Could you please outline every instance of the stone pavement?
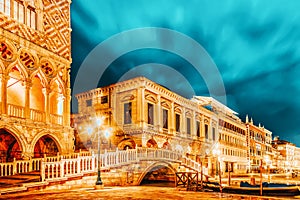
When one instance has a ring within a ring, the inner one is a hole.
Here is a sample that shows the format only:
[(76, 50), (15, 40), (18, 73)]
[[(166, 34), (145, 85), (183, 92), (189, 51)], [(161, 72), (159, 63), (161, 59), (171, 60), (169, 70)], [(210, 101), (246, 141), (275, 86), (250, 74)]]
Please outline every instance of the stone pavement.
[(291, 197), (287, 198), (279, 197), (265, 197), (244, 195), (228, 194), (223, 194), (211, 192), (197, 192), (182, 190), (172, 187), (165, 187), (143, 186), (133, 186), (129, 187), (104, 187), (103, 189), (97, 190), (93, 188), (85, 188), (69, 190), (60, 190), (38, 191), (34, 191), (23, 193), (9, 194), (0, 196), (0, 199), (14, 199), (47, 200), (58, 199), (71, 200), (76, 199), (78, 200), (83, 199), (106, 200), (148, 200), (166, 200), (170, 199), (175, 200), (192, 200), (196, 199), (203, 200), (222, 199), (245, 200), (268, 200), (291, 199), (300, 199), (300, 197)]

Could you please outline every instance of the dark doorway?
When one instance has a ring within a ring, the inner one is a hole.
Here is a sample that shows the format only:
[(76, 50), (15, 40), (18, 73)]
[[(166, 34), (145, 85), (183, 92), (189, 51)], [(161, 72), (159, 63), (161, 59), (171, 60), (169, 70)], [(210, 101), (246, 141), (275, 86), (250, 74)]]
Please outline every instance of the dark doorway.
[(15, 157), (17, 160), (21, 159), (21, 155), (22, 151), (19, 144), (14, 136), (6, 130), (4, 129), (0, 129), (0, 162), (12, 162)]
[(34, 157), (37, 158), (44, 157), (45, 155), (48, 156), (56, 156), (59, 151), (58, 150), (57, 144), (55, 142), (49, 135), (44, 135), (46, 136), (41, 137), (37, 142), (34, 149)]

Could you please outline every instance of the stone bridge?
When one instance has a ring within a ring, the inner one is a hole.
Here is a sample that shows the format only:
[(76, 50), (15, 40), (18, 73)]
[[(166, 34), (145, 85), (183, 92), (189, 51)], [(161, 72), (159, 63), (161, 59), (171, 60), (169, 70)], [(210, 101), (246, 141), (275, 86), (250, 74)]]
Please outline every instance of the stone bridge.
[[(182, 152), (163, 149), (148, 148), (136, 147), (135, 149), (119, 150), (118, 149), (114, 152), (110, 152), (106, 151), (100, 154), (101, 176), (105, 185), (140, 185), (147, 174), (158, 169), (165, 168), (169, 173), (171, 180), (175, 181), (175, 173), (179, 171), (193, 170), (200, 173), (202, 169), (203, 175), (207, 175), (208, 170), (193, 160), (184, 156)], [(94, 185), (96, 180), (96, 174), (98, 167), (98, 155), (90, 152), (81, 152), (67, 155), (60, 155), (53, 157), (47, 157), (25, 161), (15, 161), (12, 163), (0, 163), (0, 175), (4, 176), (33, 171), (40, 171), (41, 181), (42, 183), (64, 182), (73, 181), (74, 184)]]

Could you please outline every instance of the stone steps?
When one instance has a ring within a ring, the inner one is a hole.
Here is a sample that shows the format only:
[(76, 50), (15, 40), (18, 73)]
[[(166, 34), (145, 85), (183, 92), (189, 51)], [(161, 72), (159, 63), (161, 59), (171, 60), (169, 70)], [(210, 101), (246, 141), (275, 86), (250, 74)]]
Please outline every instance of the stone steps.
[(26, 173), (18, 174), (10, 176), (0, 177), (0, 187), (2, 188), (15, 187), (19, 187), (23, 185), (24, 183), (39, 182), (40, 180), (40, 174), (41, 173), (33, 171), (35, 172), (30, 172)]

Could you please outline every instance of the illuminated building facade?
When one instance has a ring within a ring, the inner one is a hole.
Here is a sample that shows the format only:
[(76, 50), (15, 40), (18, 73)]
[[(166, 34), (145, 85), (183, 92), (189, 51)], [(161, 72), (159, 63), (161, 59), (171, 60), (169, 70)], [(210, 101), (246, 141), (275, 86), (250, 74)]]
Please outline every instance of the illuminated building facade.
[(251, 172), (258, 172), (260, 169), (260, 162), (263, 162), (263, 165), (268, 167), (273, 169), (276, 164), (275, 155), (275, 151), (273, 151), (272, 144), (272, 132), (263, 127), (259, 124), (259, 126), (254, 125), (252, 118), (249, 122), (248, 115), (246, 118), (247, 135), (248, 157), (249, 166), (248, 164), (248, 171)]
[(11, 162), (13, 158), (20, 159), (28, 159), (34, 157), (41, 157), (45, 155), (54, 155), (58, 153), (68, 153), (73, 151), (73, 132), (70, 126), (70, 75), (69, 75), (71, 59), (70, 44), (70, 0), (0, 0), (0, 91), (0, 119), (0, 162)]
[(284, 140), (281, 140), (277, 137), (275, 137), (272, 143), (274, 147), (279, 153), (280, 155), (278, 159), (277, 159), (278, 164), (277, 168), (282, 171), (285, 172), (290, 172), (293, 170), (299, 170), (300, 161), (299, 158), (299, 148), (295, 146), (296, 145), (292, 143)]
[(222, 173), (226, 173), (230, 170), (235, 173), (246, 173), (247, 161), (246, 127), (236, 115), (236, 113), (224, 105), (210, 97), (204, 97), (196, 96), (189, 100), (143, 77), (139, 77), (133, 79), (117, 83), (109, 86), (88, 91), (77, 95), (78, 103), (78, 110), (79, 114), (73, 115), (76, 130), (83, 144), (88, 147), (95, 146), (95, 142), (91, 140), (92, 136), (90, 131), (92, 126), (95, 134), (98, 128), (95, 124), (95, 117), (105, 116), (105, 126), (112, 127), (113, 133), (108, 140), (102, 136), (101, 145), (102, 148), (116, 148), (120, 149), (133, 148), (136, 146), (160, 148), (166, 148), (185, 152), (191, 157), (202, 162), (204, 167), (208, 169), (210, 174), (215, 175), (219, 171), (217, 165), (219, 160)]

